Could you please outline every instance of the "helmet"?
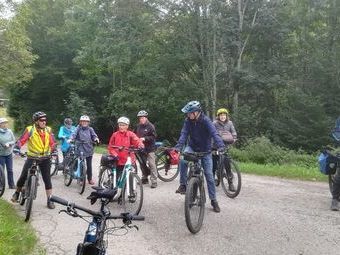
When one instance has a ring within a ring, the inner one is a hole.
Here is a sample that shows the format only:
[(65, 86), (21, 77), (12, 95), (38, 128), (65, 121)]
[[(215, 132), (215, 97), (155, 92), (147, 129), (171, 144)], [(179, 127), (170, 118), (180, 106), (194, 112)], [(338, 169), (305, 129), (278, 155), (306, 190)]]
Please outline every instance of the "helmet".
[(144, 110), (142, 110), (137, 113), (137, 117), (147, 117), (148, 115), (148, 113)]
[(227, 114), (228, 116), (229, 112), (226, 108), (220, 108), (219, 110), (218, 108), (216, 115), (218, 116), (223, 113)]
[(65, 118), (64, 120), (64, 124), (67, 125), (72, 125), (72, 119), (70, 118)]
[(8, 122), (8, 120), (7, 119), (3, 117), (4, 118), (0, 118), (0, 124), (3, 123)]
[(129, 125), (130, 124), (130, 120), (126, 117), (120, 117), (117, 122), (118, 123), (125, 123), (123, 124)]
[(85, 115), (82, 115), (79, 120), (80, 121), (86, 121), (90, 122), (90, 120), (89, 116)]
[(35, 122), (44, 117), (46, 118), (47, 116), (44, 112), (38, 111), (39, 112), (35, 112), (32, 117), (33, 121)]
[(184, 113), (190, 113), (198, 111), (201, 111), (201, 106), (199, 102), (197, 101), (191, 101), (185, 105), (182, 109), (181, 111)]

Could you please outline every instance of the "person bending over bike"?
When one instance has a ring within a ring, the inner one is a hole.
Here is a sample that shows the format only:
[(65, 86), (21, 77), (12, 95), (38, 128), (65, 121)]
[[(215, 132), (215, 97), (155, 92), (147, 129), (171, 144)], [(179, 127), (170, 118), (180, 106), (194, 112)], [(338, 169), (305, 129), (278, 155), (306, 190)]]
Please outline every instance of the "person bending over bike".
[(96, 184), (92, 178), (92, 159), (94, 151), (94, 147), (93, 144), (94, 142), (99, 143), (99, 139), (93, 128), (89, 126), (90, 122), (90, 118), (86, 115), (82, 115), (79, 120), (79, 124), (76, 129), (71, 135), (70, 139), (68, 141), (69, 143), (73, 141), (75, 141), (75, 145), (77, 146), (77, 151), (80, 152), (80, 151), (84, 153), (84, 157), (86, 158), (87, 174), (88, 184), (92, 185)]
[[(34, 160), (29, 157), (48, 156), (56, 150), (56, 143), (52, 132), (50, 127), (46, 126), (47, 116), (44, 112), (40, 112), (40, 111), (33, 114), (33, 125), (26, 127), (26, 128), (23, 134), (19, 139), (16, 144), (16, 148), (19, 149), (27, 142), (27, 159), (24, 165), (20, 176), (17, 182), (17, 186), (16, 190), (11, 199), (14, 202), (18, 202), (19, 194), (27, 178), (28, 171), (32, 165)], [(38, 163), (42, 177), (43, 181), (44, 181), (47, 199), (47, 206), (50, 210), (55, 208), (55, 204), (48, 199), (52, 193), (52, 186), (50, 174), (51, 162), (49, 158), (47, 158), (42, 160)]]
[(61, 146), (61, 150), (63, 155), (64, 160), (65, 158), (65, 156), (70, 146), (71, 145), (67, 142), (70, 138), (72, 134), (76, 129), (76, 127), (72, 125), (72, 119), (70, 118), (65, 118), (64, 121), (64, 125), (61, 126), (59, 130), (58, 137), (62, 142)]
[[(127, 160), (128, 155), (128, 151), (124, 150), (120, 150), (117, 148), (113, 148), (112, 146), (132, 147), (139, 148), (145, 148), (143, 143), (134, 132), (128, 130), (130, 121), (127, 117), (120, 117), (117, 122), (118, 124), (118, 131), (114, 132), (111, 136), (108, 147), (108, 153), (114, 157), (117, 161), (117, 180), (118, 180), (124, 168), (124, 166)], [(132, 164), (135, 165), (136, 159), (134, 153), (130, 153)]]
[[(221, 137), (223, 141), (226, 145), (231, 144), (235, 142), (237, 138), (237, 134), (234, 126), (232, 121), (229, 118), (229, 111), (225, 108), (221, 108), (217, 110), (216, 119), (213, 123), (218, 133)], [(234, 185), (233, 183), (232, 176), (230, 168), (230, 163), (226, 170), (229, 178), (228, 177), (229, 190), (233, 192), (236, 190)], [(218, 159), (218, 155), (213, 155), (213, 171), (214, 177), (216, 172)], [(212, 148), (216, 149), (216, 145), (214, 143)]]
[[(137, 115), (139, 122), (136, 128), (135, 132), (138, 136), (143, 142), (145, 146), (144, 151), (139, 154), (143, 162), (140, 162), (141, 168), (143, 174), (142, 179), (142, 184), (148, 184), (148, 175), (151, 174), (150, 178), (151, 184), (151, 188), (157, 188), (157, 174), (155, 150), (156, 150), (155, 142), (156, 138), (156, 133), (154, 125), (148, 120), (148, 114), (145, 110), (140, 110)], [(150, 173), (147, 165), (146, 163), (147, 161), (150, 169)]]
[[(208, 152), (202, 159), (202, 164), (207, 184), (209, 196), (211, 200), (211, 204), (215, 212), (220, 212), (220, 208), (216, 199), (216, 195), (214, 179), (212, 169), (211, 141), (214, 140), (217, 146), (218, 150), (224, 150), (225, 146), (221, 138), (218, 134), (215, 127), (210, 119), (202, 112), (200, 103), (197, 101), (191, 101), (182, 108), (182, 112), (186, 114), (187, 117), (184, 122), (178, 142), (175, 148), (181, 151), (188, 139), (188, 142), (183, 152)], [(180, 185), (176, 192), (176, 193), (185, 194), (187, 182), (187, 171), (188, 165), (187, 161), (181, 159), (180, 164)]]

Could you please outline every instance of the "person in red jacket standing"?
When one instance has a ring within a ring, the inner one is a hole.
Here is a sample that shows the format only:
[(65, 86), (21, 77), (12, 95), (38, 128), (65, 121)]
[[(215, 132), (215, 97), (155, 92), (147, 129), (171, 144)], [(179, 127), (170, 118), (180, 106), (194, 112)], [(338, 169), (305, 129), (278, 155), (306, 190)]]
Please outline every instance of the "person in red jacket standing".
[[(118, 131), (113, 133), (111, 137), (109, 142), (108, 149), (109, 154), (117, 159), (117, 180), (122, 172), (128, 156), (128, 151), (124, 150), (120, 150), (111, 146), (133, 147), (138, 148), (144, 148), (144, 144), (137, 136), (134, 132), (128, 130), (130, 121), (127, 117), (120, 117), (117, 122), (118, 122)], [(134, 153), (130, 153), (132, 164), (135, 165), (136, 159)]]

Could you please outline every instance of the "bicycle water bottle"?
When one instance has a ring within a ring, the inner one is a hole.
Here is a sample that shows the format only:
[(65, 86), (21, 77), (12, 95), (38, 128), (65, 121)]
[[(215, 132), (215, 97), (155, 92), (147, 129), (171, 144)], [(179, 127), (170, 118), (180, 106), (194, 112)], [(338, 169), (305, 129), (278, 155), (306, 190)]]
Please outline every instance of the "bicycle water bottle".
[(92, 221), (89, 225), (88, 229), (86, 233), (85, 243), (86, 242), (94, 243), (96, 241), (96, 237), (97, 225), (96, 223)]

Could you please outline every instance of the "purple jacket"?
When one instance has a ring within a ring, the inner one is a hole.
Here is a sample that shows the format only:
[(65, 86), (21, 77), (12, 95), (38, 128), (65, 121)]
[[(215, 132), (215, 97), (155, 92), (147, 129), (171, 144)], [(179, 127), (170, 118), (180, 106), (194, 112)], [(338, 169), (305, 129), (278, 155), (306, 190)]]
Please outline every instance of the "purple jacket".
[[(84, 127), (78, 126), (74, 132), (73, 134), (72, 132), (71, 139), (75, 141), (75, 145), (78, 150), (83, 152), (85, 157), (88, 157), (93, 155), (94, 148), (93, 147), (93, 143), (98, 136), (97, 135), (92, 127)], [(78, 143), (80, 142), (87, 142), (85, 143)]]

